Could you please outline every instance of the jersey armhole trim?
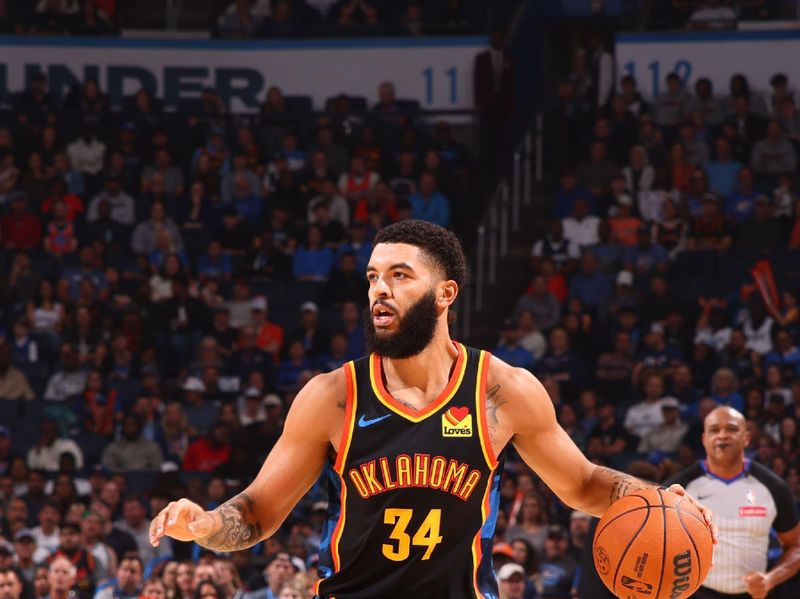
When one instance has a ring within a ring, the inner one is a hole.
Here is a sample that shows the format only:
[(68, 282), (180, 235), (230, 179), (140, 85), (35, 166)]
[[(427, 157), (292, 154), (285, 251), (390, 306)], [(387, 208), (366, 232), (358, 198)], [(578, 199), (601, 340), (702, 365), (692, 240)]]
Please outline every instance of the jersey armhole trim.
[(478, 423), (478, 431), (481, 447), (488, 466), (492, 471), (497, 466), (498, 462), (494, 452), (488, 430), (487, 415), (487, 401), (486, 390), (490, 358), (492, 354), (481, 350), (477, 372), (477, 383), (475, 388), (476, 398), (476, 408)]
[(345, 376), (346, 386), (345, 413), (343, 429), (341, 435), (336, 459), (334, 465), (334, 471), (340, 475), (342, 475), (347, 455), (349, 450), (355, 423), (355, 418), (357, 402), (357, 388), (355, 378), (355, 369), (354, 364), (351, 360), (343, 366)]

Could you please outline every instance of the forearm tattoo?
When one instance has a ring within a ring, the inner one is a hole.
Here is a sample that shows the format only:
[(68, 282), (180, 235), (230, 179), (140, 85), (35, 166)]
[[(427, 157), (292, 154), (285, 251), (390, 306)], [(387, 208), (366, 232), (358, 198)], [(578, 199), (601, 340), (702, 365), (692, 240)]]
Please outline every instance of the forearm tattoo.
[(601, 468), (602, 473), (610, 479), (610, 502), (612, 503), (618, 499), (635, 491), (644, 489), (657, 488), (657, 485), (618, 471), (608, 468)]
[(255, 514), (255, 503), (246, 493), (241, 493), (225, 503), (213, 511), (221, 521), (221, 525), (217, 531), (207, 536), (197, 540), (197, 543), (206, 548), (219, 551), (229, 552), (249, 548), (262, 540), (263, 530)]

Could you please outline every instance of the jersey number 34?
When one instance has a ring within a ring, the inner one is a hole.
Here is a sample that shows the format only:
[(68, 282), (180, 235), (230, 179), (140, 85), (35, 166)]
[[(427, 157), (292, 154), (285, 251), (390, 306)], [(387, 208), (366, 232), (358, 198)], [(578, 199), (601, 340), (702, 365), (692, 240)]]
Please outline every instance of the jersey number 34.
[(395, 526), (388, 537), (395, 543), (383, 543), (382, 548), (383, 555), (388, 559), (394, 561), (404, 561), (409, 557), (411, 545), (427, 548), (421, 559), (428, 560), (436, 546), (443, 540), (440, 535), (441, 509), (431, 509), (423, 522), (412, 537), (407, 533), (407, 528), (412, 519), (413, 513), (412, 509), (387, 508), (384, 514), (384, 523)]

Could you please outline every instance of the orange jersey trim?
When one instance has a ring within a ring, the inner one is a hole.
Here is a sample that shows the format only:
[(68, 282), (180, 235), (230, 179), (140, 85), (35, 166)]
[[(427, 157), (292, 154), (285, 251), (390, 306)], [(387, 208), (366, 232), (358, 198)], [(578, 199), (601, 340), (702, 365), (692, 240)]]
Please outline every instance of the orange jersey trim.
[(490, 469), (494, 469), (497, 465), (498, 461), (494, 451), (488, 431), (487, 414), (487, 403), (486, 390), (489, 365), (491, 354), (481, 350), (478, 369), (478, 383), (475, 390), (476, 396), (476, 410), (478, 421), (478, 430), (480, 441), (484, 456)]
[(347, 455), (349, 451), (355, 424), (355, 417), (358, 398), (355, 376), (355, 369), (353, 361), (344, 365), (346, 385), (345, 421), (339, 445), (337, 457), (334, 466), (334, 471), (340, 476), (340, 513), (339, 518), (332, 534), (331, 543), (331, 550), (334, 572), (341, 571), (341, 559), (339, 553), (339, 545), (344, 529), (346, 519), (347, 493), (346, 481), (342, 475)]
[(355, 378), (355, 368), (354, 364), (351, 360), (343, 366), (345, 376), (346, 386), (345, 412), (344, 423), (337, 452), (337, 456), (334, 466), (334, 470), (341, 476), (344, 467), (344, 463), (349, 449), (355, 424), (354, 420), (356, 411), (357, 397), (357, 390)]
[(482, 523), (474, 538), (472, 547), (473, 563), (473, 580), (474, 590), (477, 598), (482, 599), (486, 599), (480, 590), (478, 579), (479, 570), (482, 557), (481, 537), (483, 528), (487, 520), (491, 507), (490, 503), (491, 491), (494, 475), (494, 469), (492, 469), (487, 478), (487, 484), (483, 500), (481, 505)]
[(374, 353), (370, 355), (370, 380), (373, 391), (380, 402), (395, 413), (415, 423), (421, 421), (435, 412), (448, 403), (460, 387), (466, 370), (467, 354), (466, 349), (462, 344), (454, 342), (458, 350), (458, 355), (453, 372), (447, 385), (437, 398), (421, 411), (415, 411), (408, 408), (393, 398), (386, 388), (383, 382), (383, 376), (382, 363), (380, 357)]

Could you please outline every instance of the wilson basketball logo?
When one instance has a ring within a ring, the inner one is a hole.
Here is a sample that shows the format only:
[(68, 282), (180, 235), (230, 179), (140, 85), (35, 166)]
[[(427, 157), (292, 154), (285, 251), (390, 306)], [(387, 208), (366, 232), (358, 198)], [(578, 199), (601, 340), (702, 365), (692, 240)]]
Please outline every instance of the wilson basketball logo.
[(445, 412), (442, 416), (442, 433), (443, 437), (468, 437), (472, 436), (472, 416), (469, 412), (469, 408), (464, 406), (462, 407), (452, 407)]

